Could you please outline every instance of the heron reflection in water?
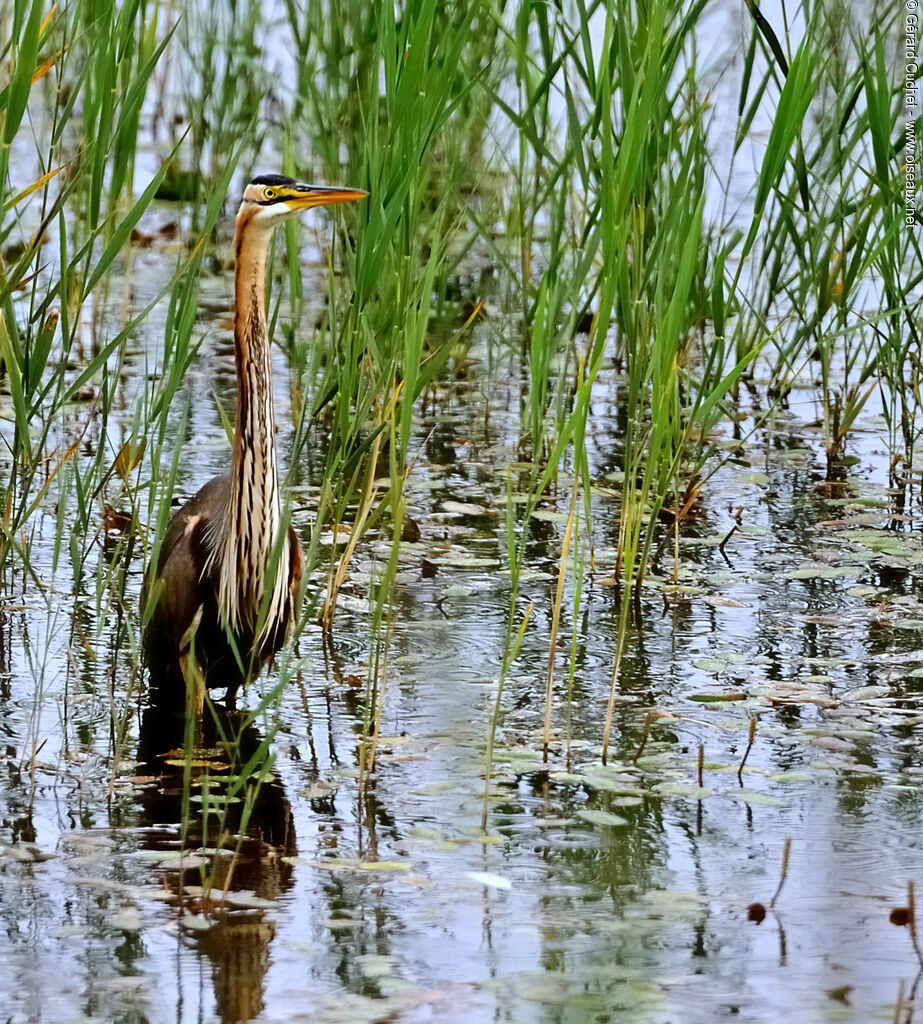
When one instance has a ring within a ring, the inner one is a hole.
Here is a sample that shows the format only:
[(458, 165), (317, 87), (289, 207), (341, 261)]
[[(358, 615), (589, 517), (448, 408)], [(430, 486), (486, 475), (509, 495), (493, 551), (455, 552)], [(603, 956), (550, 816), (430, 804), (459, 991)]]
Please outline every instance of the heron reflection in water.
[[(292, 809), (280, 779), (268, 776), (268, 742), (247, 716), (215, 706), (196, 720), (192, 737), (184, 713), (151, 705), (142, 713), (137, 771), (151, 780), (138, 789), (139, 820), (146, 848), (164, 852), (163, 882), (187, 911), (209, 927), (189, 933), (210, 962), (216, 1009), (222, 1024), (240, 1024), (259, 1015), (264, 1006), (266, 976), (270, 963), (270, 947), (275, 935), (274, 914), (238, 906), (227, 894), (241, 892), (261, 904), (278, 901), (293, 885), (291, 858), (298, 854)], [(179, 836), (188, 855), (188, 870), (175, 858)], [(252, 778), (242, 778), (242, 768), (257, 765)]]

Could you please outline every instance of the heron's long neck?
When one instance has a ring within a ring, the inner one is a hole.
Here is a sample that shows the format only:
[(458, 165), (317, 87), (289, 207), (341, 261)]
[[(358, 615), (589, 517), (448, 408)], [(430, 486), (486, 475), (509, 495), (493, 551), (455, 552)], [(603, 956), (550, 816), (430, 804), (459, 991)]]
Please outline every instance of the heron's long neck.
[[(234, 627), (253, 627), (262, 601), (268, 566), (278, 539), (281, 520), (281, 506), (275, 445), (270, 348), (265, 317), (265, 273), (271, 231), (239, 217), (235, 237), (235, 354), (237, 381), (237, 405), (231, 491), (221, 537), (216, 537), (219, 578), (219, 603), (227, 621)], [(281, 596), (280, 586), (284, 586), (287, 569), (284, 550), (276, 575), (270, 618)]]

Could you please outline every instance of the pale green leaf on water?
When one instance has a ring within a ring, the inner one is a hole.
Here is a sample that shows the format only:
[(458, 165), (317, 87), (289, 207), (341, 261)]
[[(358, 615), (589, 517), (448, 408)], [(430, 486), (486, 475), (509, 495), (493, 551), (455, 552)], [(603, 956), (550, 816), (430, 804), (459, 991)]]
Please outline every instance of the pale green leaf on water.
[(169, 851), (151, 850), (143, 850), (137, 855), (144, 860), (151, 860), (165, 863), (174, 860), (178, 860), (182, 858), (187, 858), (191, 855), (188, 852), (180, 850)]
[(122, 908), (118, 911), (107, 918), (106, 923), (110, 928), (121, 931), (139, 931), (142, 926), (141, 916), (137, 908), (129, 906)]
[[(875, 726), (871, 723), (866, 723), (858, 717), (851, 721), (843, 720), (834, 728), (819, 727), (815, 728), (805, 728), (802, 733), (808, 737), (828, 737), (835, 738), (841, 741), (850, 740), (864, 741), (873, 739), (875, 735)], [(857, 716), (862, 714), (861, 710), (857, 712)]]
[(715, 658), (711, 657), (698, 659), (693, 661), (693, 667), (710, 674), (717, 674), (725, 669), (726, 663)]
[(863, 568), (856, 566), (839, 566), (826, 565), (822, 566), (805, 566), (783, 572), (781, 576), (786, 579), (799, 580), (821, 579), (830, 580), (844, 578), (857, 578), (863, 574)]
[(834, 753), (854, 754), (854, 744), (850, 741), (837, 736), (827, 735), (811, 736), (811, 742), (816, 746)]
[(172, 857), (168, 855), (158, 862), (157, 866), (162, 869), (170, 871), (185, 871), (192, 870), (207, 866), (211, 863), (209, 858), (187, 854), (181, 858), (177, 857)]
[(328, 870), (332, 871), (341, 870), (352, 871), (359, 870), (361, 862), (358, 858), (346, 857), (338, 857), (327, 859), (300, 859), (299, 863), (305, 863), (322, 870)]
[(813, 667), (821, 667), (829, 669), (849, 669), (861, 667), (865, 662), (860, 659), (840, 657), (823, 657), (815, 656), (806, 658), (807, 663)]
[(178, 900), (177, 894), (171, 890), (160, 889), (144, 889), (143, 894), (145, 898), (158, 902), (172, 903)]
[(846, 551), (842, 553), (841, 557), (843, 564), (863, 564), (871, 562), (875, 559), (875, 553), (869, 550), (865, 549), (856, 551)]
[(275, 908), (277, 905), (275, 901), (259, 896), (252, 892), (242, 891), (230, 891), (224, 894), (224, 902), (229, 905), (242, 909), (268, 909)]
[(541, 509), (534, 511), (532, 518), (536, 520), (542, 521), (566, 523), (569, 517), (567, 513)]
[(868, 685), (854, 689), (841, 694), (841, 699), (848, 701), (858, 701), (878, 699), (888, 696), (891, 692), (891, 688), (887, 686), (875, 685)]
[[(615, 778), (610, 778), (601, 773), (589, 773), (581, 777), (583, 784), (589, 788), (594, 790), (618, 793), (622, 793), (626, 792), (626, 785)], [(627, 788), (633, 791), (637, 789), (636, 781)]]
[(582, 809), (577, 811), (577, 817), (593, 824), (605, 827), (622, 827), (630, 824), (626, 819), (608, 811), (597, 809)]
[(646, 909), (668, 917), (688, 917), (695, 920), (701, 913), (702, 908), (708, 904), (708, 899), (704, 894), (681, 890), (659, 889), (650, 889), (645, 895), (643, 901)]
[(660, 753), (649, 753), (637, 758), (635, 765), (640, 768), (646, 771), (655, 770), (659, 768), (663, 768), (667, 761), (666, 755)]
[(654, 786), (654, 791), (662, 796), (668, 796), (685, 798), (695, 800), (703, 799), (712, 795), (712, 790), (708, 787), (700, 787), (695, 785), (675, 782), (664, 782)]
[(770, 481), (770, 477), (766, 473), (759, 471), (749, 471), (740, 474), (738, 478), (741, 483), (755, 485), (766, 486)]
[(415, 838), (432, 841), (441, 840), (445, 839), (445, 834), (429, 826), (423, 825), (415, 825), (410, 829), (408, 834)]
[(208, 917), (201, 915), (185, 912), (181, 915), (180, 922), (180, 926), (188, 930), (201, 932), (209, 930), (212, 926), (212, 923)]
[(727, 534), (715, 534), (707, 536), (697, 536), (681, 537), (679, 542), (681, 547), (710, 547), (715, 548), (720, 546), (726, 535)]
[(909, 540), (906, 536), (899, 536), (884, 530), (861, 529), (857, 530), (850, 530), (846, 535), (845, 539), (853, 543), (861, 544), (879, 553), (900, 556), (904, 555), (910, 550), (918, 547), (914, 542)]
[(784, 801), (776, 797), (767, 794), (752, 790), (744, 789), (732, 791), (731, 795), (750, 805), (754, 805), (778, 807), (784, 806)]
[(621, 764), (613, 758), (605, 765), (595, 762), (586, 765), (583, 769), (584, 774), (591, 775), (603, 775), (627, 786), (637, 785), (639, 780), (639, 773), (627, 770), (628, 766)]
[(456, 553), (452, 552), (434, 558), (438, 565), (453, 568), (490, 568), (499, 567), (497, 559), (480, 557), (465, 553)]
[(636, 796), (642, 796), (647, 792), (639, 786), (637, 777), (614, 773), (610, 774), (603, 771), (588, 769), (585, 774), (581, 777), (588, 788), (599, 791)]
[(780, 783), (797, 782), (805, 782), (812, 781), (814, 777), (809, 773), (797, 771), (782, 771), (771, 773), (766, 777), (771, 781)]
[(223, 793), (213, 792), (206, 794), (194, 794), (189, 797), (190, 802), (206, 804), (211, 807), (223, 806), (242, 802), (241, 798)]
[(704, 603), (712, 607), (719, 608), (725, 607), (730, 608), (742, 608), (751, 607), (749, 603), (720, 595), (709, 595), (703, 598)]
[(496, 510), (484, 507), (476, 504), (451, 500), (442, 501), (441, 509), (445, 512), (462, 515), (477, 516), (496, 514)]
[[(456, 789), (456, 783), (452, 782), (442, 782), (440, 783), (434, 783), (409, 790), (413, 795), (426, 796), (435, 796)], [(410, 834), (417, 836), (425, 832), (432, 831), (421, 826), (421, 833), (413, 829)], [(441, 834), (433, 833), (433, 838), (442, 838)]]
[(379, 979), (389, 977), (395, 974), (396, 960), (395, 956), (375, 954), (364, 954), (353, 957), (351, 962), (359, 967), (365, 977)]
[(331, 917), (320, 920), (319, 924), (323, 927), (335, 932), (343, 932), (360, 929), (363, 925), (361, 921), (347, 916)]

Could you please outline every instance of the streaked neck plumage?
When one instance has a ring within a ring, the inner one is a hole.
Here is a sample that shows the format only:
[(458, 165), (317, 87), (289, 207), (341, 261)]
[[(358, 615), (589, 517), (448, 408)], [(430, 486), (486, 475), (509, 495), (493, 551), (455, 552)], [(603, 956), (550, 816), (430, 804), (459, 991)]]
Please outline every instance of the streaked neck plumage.
[[(255, 631), (269, 567), (279, 540), (282, 516), (275, 442), (270, 346), (265, 316), (265, 283), (267, 256), (273, 227), (259, 222), (244, 204), (237, 215), (235, 238), (235, 356), (237, 379), (237, 412), (230, 494), (225, 514), (213, 521), (212, 550), (206, 570), (217, 575), (218, 608), (226, 625), (235, 631)], [(287, 541), (282, 544), (267, 615), (260, 636), (267, 635), (283, 615), (287, 588), (289, 554)]]

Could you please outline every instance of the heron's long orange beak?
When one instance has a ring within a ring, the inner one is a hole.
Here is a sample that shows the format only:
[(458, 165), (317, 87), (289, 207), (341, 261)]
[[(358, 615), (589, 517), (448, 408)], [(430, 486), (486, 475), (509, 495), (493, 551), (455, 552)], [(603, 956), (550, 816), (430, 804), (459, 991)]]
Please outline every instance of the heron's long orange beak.
[(300, 210), (355, 201), (367, 197), (369, 193), (363, 190), (345, 187), (317, 185), (298, 183), (292, 186), (277, 190), (281, 197), (291, 208)]

